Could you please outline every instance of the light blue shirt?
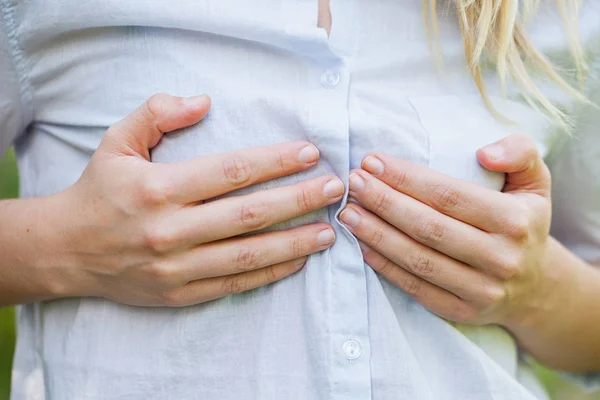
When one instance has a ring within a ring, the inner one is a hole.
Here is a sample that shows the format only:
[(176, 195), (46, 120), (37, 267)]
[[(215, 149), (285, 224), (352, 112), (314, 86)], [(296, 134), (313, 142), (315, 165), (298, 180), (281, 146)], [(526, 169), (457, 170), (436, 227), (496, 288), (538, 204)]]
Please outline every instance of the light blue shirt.
[[(171, 0), (0, 0), (0, 151), (15, 142), (20, 170), (21, 193), (23, 197), (47, 195), (75, 183), (108, 127), (158, 91), (183, 96), (210, 93), (214, 105), (205, 122), (165, 138), (151, 154), (154, 162), (173, 162), (214, 153), (295, 140), (311, 140), (323, 155), (317, 166), (307, 172), (261, 184), (237, 193), (261, 190), (332, 172), (347, 182), (349, 169), (358, 167), (366, 152), (382, 151), (497, 190), (503, 187), (503, 176), (483, 170), (475, 159), (476, 148), (520, 130), (533, 136), (553, 169), (555, 186), (553, 235), (588, 261), (600, 261), (600, 150), (597, 113), (576, 109), (568, 96), (540, 83), (549, 96), (574, 116), (578, 140), (572, 140), (515, 95), (505, 100), (495, 97), (497, 108), (515, 124), (502, 124), (485, 109), (466, 68), (457, 19), (451, 13), (440, 18), (440, 37), (445, 67), (437, 69), (428, 47), (419, 0), (332, 0), (333, 25), (330, 37), (317, 26), (317, 0)], [(139, 308), (91, 298), (73, 298), (21, 306), (13, 376), (13, 400), (50, 399), (306, 399), (356, 400), (523, 399), (546, 398), (519, 354), (513, 338), (500, 327), (456, 327), (432, 314), (365, 265), (357, 241), (335, 218), (344, 202), (272, 228), (279, 229), (321, 220), (334, 225), (338, 239), (331, 249), (311, 256), (304, 270), (282, 281), (253, 291), (182, 309)], [(560, 60), (568, 60), (567, 42), (553, 5), (544, 5), (530, 32), (537, 45)], [(594, 51), (600, 43), (600, 1), (591, 1), (582, 6), (581, 35), (592, 64), (592, 77), (600, 71)], [(493, 97), (498, 91), (490, 72), (487, 86)], [(597, 89), (590, 89), (590, 97), (600, 102)]]

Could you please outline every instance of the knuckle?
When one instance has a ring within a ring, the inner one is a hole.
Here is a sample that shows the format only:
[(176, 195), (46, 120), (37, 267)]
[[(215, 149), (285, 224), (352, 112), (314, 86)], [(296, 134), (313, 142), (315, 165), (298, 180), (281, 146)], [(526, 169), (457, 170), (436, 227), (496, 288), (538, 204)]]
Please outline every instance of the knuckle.
[(298, 236), (294, 236), (291, 240), (290, 245), (291, 252), (294, 259), (299, 258), (304, 255), (303, 254), (303, 248), (304, 248), (302, 239)]
[(373, 270), (374, 270), (378, 273), (383, 275), (387, 275), (390, 270), (393, 266), (393, 264), (390, 260), (386, 258), (382, 258), (379, 262), (375, 263), (372, 266)]
[(529, 168), (533, 167), (538, 159), (540, 158), (538, 148), (534, 140), (529, 135), (523, 134), (517, 135), (519, 142), (519, 148), (521, 152), (522, 162)]
[(249, 289), (249, 279), (248, 274), (239, 274), (226, 277), (223, 283), (222, 292), (226, 294), (226, 295), (231, 294), (235, 294), (243, 292)]
[(443, 212), (447, 212), (453, 210), (459, 203), (461, 196), (459, 191), (455, 188), (450, 185), (446, 184), (439, 184), (434, 187), (432, 191), (431, 198), (432, 206), (437, 209)]
[(270, 221), (267, 206), (263, 203), (255, 203), (251, 204), (243, 204), (240, 209), (239, 219), (243, 227), (251, 231), (258, 230), (267, 226), (268, 226)]
[(519, 274), (521, 267), (520, 257), (516, 256), (511, 256), (507, 257), (503, 264), (502, 272), (505, 279), (510, 279)]
[(300, 187), (297, 193), (296, 198), (298, 208), (301, 213), (308, 213), (313, 209), (315, 201), (314, 197), (308, 188)]
[(367, 242), (368, 246), (374, 248), (378, 248), (383, 238), (383, 228), (379, 227), (376, 228), (375, 227), (370, 237)]
[(276, 270), (274, 266), (270, 266), (263, 269), (264, 273), (265, 280), (265, 284), (269, 284), (274, 282), (280, 279), (280, 277)]
[(527, 134), (519, 132), (521, 133), (516, 133), (507, 138), (507, 140), (513, 140), (514, 142), (519, 144), (519, 148), (523, 149), (529, 152), (531, 151), (535, 151), (537, 156), (537, 147), (535, 142), (531, 136)]
[(137, 191), (139, 195), (139, 199), (142, 205), (148, 207), (154, 207), (161, 206), (168, 203), (168, 187), (161, 180), (154, 178), (144, 178), (141, 183), (141, 188)]
[(532, 146), (526, 148), (526, 159), (529, 160), (530, 166), (533, 166), (538, 158), (539, 158), (539, 152), (535, 144), (532, 144)]
[(494, 263), (496, 268), (498, 272), (499, 277), (505, 280), (509, 280), (519, 274), (521, 267), (521, 260), (520, 255), (515, 252), (508, 252), (505, 254), (499, 254)]
[(157, 121), (164, 112), (166, 102), (167, 102), (170, 97), (169, 95), (162, 93), (157, 93), (150, 97), (143, 105), (141, 111), (141, 116), (144, 120), (143, 122)]
[(105, 145), (106, 143), (110, 143), (110, 145), (114, 146), (114, 144), (118, 137), (122, 136), (122, 128), (119, 123), (115, 123), (111, 125), (110, 125), (106, 131), (105, 134), (104, 138), (102, 140), (101, 145)]
[(176, 245), (177, 239), (175, 235), (168, 230), (160, 229), (154, 227), (145, 232), (144, 239), (145, 247), (151, 250), (156, 253), (165, 253), (173, 249)]
[(529, 238), (531, 221), (530, 220), (529, 211), (526, 206), (519, 205), (514, 207), (512, 212), (508, 219), (506, 229), (507, 232), (510, 237), (520, 242), (526, 242)]
[(164, 93), (156, 93), (149, 98), (146, 102), (148, 109), (152, 114), (157, 115), (163, 110), (165, 103), (169, 101), (172, 96)]
[(407, 274), (403, 279), (402, 287), (405, 292), (412, 297), (416, 299), (420, 297), (422, 293), (423, 289), (423, 283), (421, 279), (411, 274)]
[(393, 185), (392, 187), (396, 190), (400, 191), (400, 189), (408, 187), (410, 184), (409, 178), (409, 174), (405, 171), (397, 171), (394, 177)]
[(236, 269), (243, 272), (253, 270), (259, 267), (263, 260), (263, 255), (259, 249), (247, 247), (244, 247), (239, 250), (235, 261), (235, 265)]
[(410, 252), (408, 258), (408, 267), (411, 272), (421, 277), (428, 278), (434, 275), (436, 271), (435, 263), (432, 259), (430, 254), (426, 250), (422, 249), (415, 249)]
[(390, 210), (392, 201), (389, 195), (385, 193), (381, 193), (377, 194), (373, 207), (373, 211), (378, 214), (386, 213), (386, 212)]
[(521, 134), (521, 136), (523, 144), (523, 148), (528, 159), (532, 160), (538, 158), (539, 154), (539, 152), (536, 144), (532, 138), (528, 135), (524, 134)]
[(281, 151), (277, 151), (276, 157), (275, 161), (278, 172), (282, 174), (286, 172), (287, 171), (286, 164), (286, 158), (283, 152)]
[(254, 176), (253, 166), (250, 160), (242, 156), (239, 155), (232, 158), (227, 157), (222, 164), (223, 174), (228, 183), (234, 186), (238, 186), (246, 184), (250, 182)]
[(443, 241), (445, 237), (445, 228), (438, 220), (423, 217), (418, 219), (415, 227), (415, 231), (416, 239), (420, 242), (427, 245), (434, 245)]
[(169, 286), (174, 277), (174, 272), (172, 268), (168, 265), (164, 263), (159, 263), (157, 262), (149, 264), (145, 270), (147, 275), (152, 281), (160, 283), (163, 286)]
[(483, 292), (483, 296), (484, 304), (488, 307), (497, 304), (501, 303), (506, 298), (507, 294), (505, 288), (501, 286), (490, 284), (484, 286)]

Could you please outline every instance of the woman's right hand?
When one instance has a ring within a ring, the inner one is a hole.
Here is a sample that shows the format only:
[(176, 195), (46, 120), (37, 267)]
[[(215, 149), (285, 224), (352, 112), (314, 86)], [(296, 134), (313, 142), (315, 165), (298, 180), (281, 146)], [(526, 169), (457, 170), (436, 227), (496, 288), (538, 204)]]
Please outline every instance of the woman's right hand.
[(340, 200), (345, 192), (342, 182), (336, 176), (323, 176), (292, 185), (240, 196), (208, 201), (216, 197), (240, 188), (311, 168), (320, 157), (315, 146), (305, 142), (296, 142), (207, 156), (175, 164), (160, 164), (150, 162), (150, 149), (157, 145), (163, 134), (195, 124), (203, 118), (210, 108), (210, 100), (206, 96), (184, 99), (162, 94), (154, 96), (125, 119), (110, 127), (79, 181), (70, 188), (56, 195), (55, 204), (61, 204), (68, 227), (60, 232), (62, 245), (54, 259), (60, 261), (47, 278), (56, 297), (79, 296), (104, 297), (120, 303), (145, 306), (182, 306), (195, 304), (266, 285), (292, 274), (304, 265), (307, 255), (329, 248), (335, 239), (331, 225), (318, 223), (288, 230), (240, 236), (324, 207)]

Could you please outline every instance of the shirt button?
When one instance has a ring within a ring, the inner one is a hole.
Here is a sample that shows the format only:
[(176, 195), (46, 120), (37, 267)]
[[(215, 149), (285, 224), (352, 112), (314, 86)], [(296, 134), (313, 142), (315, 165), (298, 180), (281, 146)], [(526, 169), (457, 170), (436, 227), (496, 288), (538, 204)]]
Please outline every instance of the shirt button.
[(354, 340), (347, 340), (343, 345), (343, 352), (347, 359), (352, 360), (359, 358), (362, 352), (360, 343), (358, 341)]
[(333, 88), (339, 84), (340, 80), (340, 74), (333, 70), (330, 70), (326, 72), (321, 76), (321, 84), (326, 88)]

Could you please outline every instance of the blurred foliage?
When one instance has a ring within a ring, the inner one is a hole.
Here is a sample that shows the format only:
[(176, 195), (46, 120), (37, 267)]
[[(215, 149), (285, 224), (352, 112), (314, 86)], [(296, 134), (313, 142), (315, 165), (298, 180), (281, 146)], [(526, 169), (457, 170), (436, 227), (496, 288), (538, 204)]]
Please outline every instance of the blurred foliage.
[[(9, 400), (10, 375), (15, 339), (15, 314), (12, 308), (0, 309), (0, 400)], [(585, 395), (570, 384), (558, 378), (556, 374), (541, 367), (538, 367), (538, 374), (552, 396), (556, 400), (600, 400), (600, 394), (590, 395)], [(17, 197), (18, 193), (18, 183), (16, 170), (14, 153), (10, 151), (2, 158), (0, 158), (0, 199), (7, 198)]]
[(13, 198), (18, 196), (18, 180), (16, 164), (14, 152), (10, 149), (4, 157), (0, 157), (0, 199), (5, 198)]
[[(11, 308), (0, 308), (0, 400), (6, 400), (9, 398), (10, 384), (10, 376), (15, 340), (15, 329), (14, 310)], [(12, 198), (18, 196), (18, 187), (17, 170), (16, 170), (14, 153), (10, 150), (4, 157), (0, 158), (0, 199), (5, 198)]]
[(14, 312), (12, 308), (4, 308), (0, 310), (0, 400), (6, 400), (9, 398), (10, 384), (10, 377), (15, 339), (14, 322)]

